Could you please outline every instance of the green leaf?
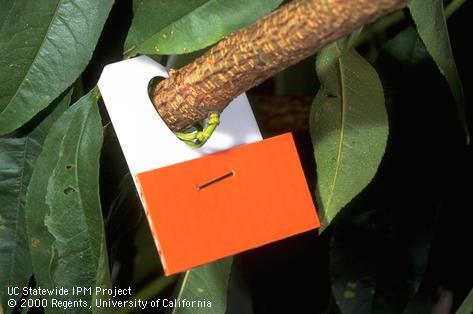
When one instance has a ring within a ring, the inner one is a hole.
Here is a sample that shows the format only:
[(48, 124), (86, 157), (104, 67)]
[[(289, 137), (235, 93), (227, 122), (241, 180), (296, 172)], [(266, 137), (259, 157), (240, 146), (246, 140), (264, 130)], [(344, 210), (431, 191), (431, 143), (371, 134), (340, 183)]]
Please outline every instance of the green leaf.
[(106, 227), (107, 241), (109, 249), (109, 259), (113, 263), (119, 249), (121, 240), (129, 235), (137, 229), (141, 220), (143, 210), (140, 202), (135, 193), (135, 186), (131, 175), (129, 172), (123, 176), (119, 184), (119, 192), (115, 199), (111, 203), (106, 223)]
[(316, 65), (319, 78), (322, 85), (314, 101), (311, 113), (310, 128), (317, 167), (317, 177), (316, 198), (322, 221), (322, 228), (326, 227), (343, 207), (362, 191), (374, 176), (384, 154), (388, 133), (388, 119), (384, 103), (383, 89), (378, 76), (373, 67), (369, 64), (351, 48), (344, 49), (337, 43), (323, 50), (317, 59)]
[(238, 267), (237, 262), (234, 262), (231, 268), (230, 276), (228, 285), (226, 314), (254, 314), (251, 292), (250, 292), (248, 284), (245, 279), (242, 270)]
[(415, 212), (412, 207), (407, 211), (391, 204), (397, 200), (394, 199), (383, 207), (371, 208), (366, 209), (367, 200), (360, 201), (356, 209), (348, 208), (342, 212), (332, 224), (333, 230), (330, 251), (330, 274), (333, 294), (338, 306), (343, 314), (372, 313), (402, 313), (410, 300), (415, 294), (423, 277), (428, 260), (431, 244), (433, 217), (431, 208), (427, 206), (420, 211)]
[[(162, 269), (162, 265), (158, 254), (156, 254), (156, 249), (154, 239), (151, 233), (147, 219), (141, 219), (141, 221), (133, 241), (136, 248), (135, 262), (133, 276), (133, 282), (139, 283), (141, 285), (149, 283), (149, 278), (156, 276), (156, 269)], [(143, 211), (143, 210), (140, 206), (140, 210)]]
[(126, 56), (133, 56), (138, 53), (147, 54), (178, 54), (190, 52), (204, 48), (216, 42), (225, 36), (240, 29), (254, 22), (278, 6), (283, 0), (262, 0), (258, 1), (248, 0), (191, 0), (185, 1), (163, 0), (159, 1), (149, 0), (140, 0), (136, 8), (135, 15), (124, 46)]
[(316, 57), (310, 57), (280, 72), (274, 77), (275, 83), (275, 93), (278, 95), (308, 95), (312, 94), (315, 89), (318, 85), (317, 79), (314, 76), (313, 65)]
[(0, 30), (0, 83), (0, 134), (4, 134), (12, 131), (27, 122), (72, 84), (88, 64), (112, 4), (114, 0), (83, 0), (79, 1), (69, 0), (25, 0), (14, 2), (5, 18)]
[(3, 23), (4, 25), (5, 20), (8, 15), (10, 11), (12, 6), (13, 6), (14, 0), (0, 0), (0, 9), (1, 7), (0, 14), (0, 29), (3, 28)]
[(227, 291), (231, 268), (233, 259), (230, 257), (187, 271), (184, 276), (177, 298), (181, 300), (186, 299), (190, 301), (203, 301), (205, 305), (210, 307), (174, 307), (172, 314), (200, 314), (225, 314), (227, 305)]
[(71, 98), (71, 92), (68, 93), (43, 114), (31, 121), (32, 126), (28, 125), (14, 134), (8, 136), (0, 137), (0, 202), (1, 206), (0, 221), (0, 289), (1, 302), (8, 313), (12, 309), (7, 306), (4, 289), (6, 286), (21, 287), (27, 286), (29, 280), (33, 273), (28, 246), (25, 223), (25, 214), (24, 210), (26, 198), (26, 191), (37, 158), (40, 153), (44, 139), (53, 122), (66, 110)]
[(383, 48), (389, 55), (405, 67), (408, 66), (413, 66), (417, 64), (422, 63), (430, 59), (430, 57), (416, 31), (413, 27), (409, 27), (404, 30), (400, 32), (393, 38), (386, 42)]
[(467, 296), (464, 301), (461, 305), (456, 312), (456, 314), (471, 314), (473, 311), (473, 287), (472, 289)]
[(192, 62), (202, 55), (209, 50), (207, 49), (200, 49), (202, 50), (195, 51), (190, 53), (177, 55), (172, 55), (167, 58), (166, 63), (166, 68), (171, 69), (177, 69), (182, 67)]
[(467, 136), (467, 140), (469, 143), (469, 132), (466, 119), (465, 104), (462, 82), (457, 70), (450, 42), (446, 20), (444, 13), (443, 0), (412, 0), (409, 4), (409, 9), (417, 27), (417, 30), (427, 50), (430, 54), (448, 83), (451, 91), (457, 103), (460, 121)]
[[(98, 92), (94, 89), (82, 98), (61, 116), (48, 134), (44, 143), (43, 150), (39, 156), (28, 187), (26, 207), (26, 216), (27, 230), (34, 273), (37, 285), (44, 288), (61, 287), (71, 289), (75, 286), (93, 287), (109, 285), (108, 263), (103, 222), (99, 196), (99, 160), (103, 134), (97, 102)], [(81, 299), (89, 303), (95, 300), (95, 295), (86, 295)], [(65, 298), (73, 301), (76, 297), (69, 293)], [(52, 312), (60, 310), (48, 307), (45, 312)], [(84, 308), (77, 308), (78, 311), (90, 311)]]

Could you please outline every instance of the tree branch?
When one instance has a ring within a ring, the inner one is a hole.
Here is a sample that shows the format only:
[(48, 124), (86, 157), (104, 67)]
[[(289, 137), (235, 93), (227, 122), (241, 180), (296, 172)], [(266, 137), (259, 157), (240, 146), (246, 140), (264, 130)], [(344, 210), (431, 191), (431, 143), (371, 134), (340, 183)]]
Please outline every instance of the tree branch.
[(169, 78), (160, 82), (155, 88), (152, 97), (153, 104), (163, 119), (173, 131), (181, 131), (206, 118), (209, 112), (221, 111), (238, 95), (288, 67), (313, 54), (329, 44), (349, 34), (363, 25), (372, 22), (378, 18), (407, 5), (408, 0), (295, 0), (253, 24), (225, 38), (194, 62), (178, 70), (171, 70)]

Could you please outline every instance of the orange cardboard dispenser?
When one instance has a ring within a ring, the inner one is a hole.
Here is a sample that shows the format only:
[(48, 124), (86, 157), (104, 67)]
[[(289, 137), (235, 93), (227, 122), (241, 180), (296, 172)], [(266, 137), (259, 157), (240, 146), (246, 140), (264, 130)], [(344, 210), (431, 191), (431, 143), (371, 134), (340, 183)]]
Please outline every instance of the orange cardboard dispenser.
[(149, 80), (156, 76), (167, 77), (166, 69), (146, 56), (141, 56), (106, 66), (98, 83), (100, 90), (143, 205), (166, 275), (172, 274), (228, 256), (319, 227), (319, 221), (303, 173), (291, 133), (263, 140), (247, 98), (244, 94), (234, 99), (220, 116), (221, 123), (204, 147), (195, 150), (188, 147), (171, 132), (151, 104), (147, 91)]

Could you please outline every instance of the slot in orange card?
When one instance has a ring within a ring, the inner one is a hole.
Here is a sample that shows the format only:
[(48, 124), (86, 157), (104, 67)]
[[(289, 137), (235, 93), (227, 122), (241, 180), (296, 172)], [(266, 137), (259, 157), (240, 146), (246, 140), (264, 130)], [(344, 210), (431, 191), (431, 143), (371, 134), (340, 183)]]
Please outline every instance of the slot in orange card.
[(162, 260), (166, 275), (172, 274), (228, 256), (319, 227), (320, 225), (300, 163), (292, 136), (290, 133), (245, 145), (169, 166), (137, 174), (136, 178), (151, 228)]

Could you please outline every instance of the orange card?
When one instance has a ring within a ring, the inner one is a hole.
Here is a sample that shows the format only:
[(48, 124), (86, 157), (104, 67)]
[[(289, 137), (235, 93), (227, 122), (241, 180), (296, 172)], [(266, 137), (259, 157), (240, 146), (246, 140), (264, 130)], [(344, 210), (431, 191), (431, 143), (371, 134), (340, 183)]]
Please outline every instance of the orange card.
[(136, 174), (136, 179), (156, 244), (167, 276), (172, 274), (281, 239), (316, 228), (320, 226), (310, 193), (306, 183), (292, 136), (290, 133), (245, 145), (169, 166)]

